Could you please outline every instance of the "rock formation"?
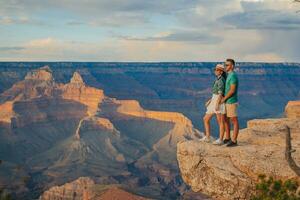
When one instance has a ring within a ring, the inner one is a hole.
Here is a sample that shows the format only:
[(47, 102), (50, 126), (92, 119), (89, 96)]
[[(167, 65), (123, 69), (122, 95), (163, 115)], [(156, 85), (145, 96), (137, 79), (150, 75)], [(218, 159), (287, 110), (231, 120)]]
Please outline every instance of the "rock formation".
[(79, 122), (78, 126), (75, 133), (75, 137), (78, 139), (80, 139), (80, 129), (81, 129), (84, 124), (85, 126), (85, 131), (92, 130), (97, 130), (97, 129), (110, 131), (111, 132), (114, 134), (120, 134), (120, 133), (114, 126), (109, 119), (106, 118), (93, 116), (94, 117), (88, 117), (82, 118)]
[[(190, 119), (197, 128), (202, 129), (202, 116), (205, 110), (203, 105), (210, 94), (210, 87), (214, 77), (212, 70), (216, 63), (203, 63), (199, 62), (193, 63), (128, 63), (110, 63), (103, 62), (98, 63), (82, 62), (53, 62), (48, 64), (57, 83), (68, 83), (74, 72), (78, 71), (84, 78), (87, 85), (102, 89), (111, 96), (120, 99), (137, 99), (145, 109), (181, 112)], [(253, 85), (240, 91), (240, 99), (243, 105), (240, 109), (241, 113), (240, 118), (241, 127), (245, 127), (249, 118), (267, 118), (275, 116), (282, 112), (282, 109), (288, 100), (300, 98), (299, 94), (300, 82), (300, 67), (299, 63), (239, 63), (237, 70), (240, 77), (246, 85)], [(8, 89), (17, 82), (23, 80), (25, 75), (31, 70), (40, 67), (44, 63), (36, 62), (2, 62), (0, 65), (0, 93)], [(276, 82), (276, 87), (274, 87), (274, 82)]]
[[(91, 196), (92, 196), (91, 191), (93, 186), (94, 187), (95, 186), (95, 182), (91, 179), (87, 177), (82, 177), (70, 183), (67, 183), (61, 186), (55, 186), (44, 192), (39, 199), (42, 200), (53, 200), (58, 199), (73, 200), (81, 200), (85, 199), (82, 197)], [(89, 198), (84, 198), (87, 199), (91, 199)]]
[[(295, 117), (300, 111), (295, 109), (294, 105), (299, 103), (288, 103), (286, 109), (288, 118), (272, 119), (260, 119), (250, 120), (246, 129), (241, 130), (239, 138), (239, 146), (234, 148), (228, 148), (224, 146), (215, 146), (211, 144), (202, 143), (194, 141), (179, 142), (177, 149), (177, 157), (182, 177), (185, 182), (192, 187), (193, 191), (203, 192), (218, 199), (249, 199), (254, 191), (255, 184), (258, 179), (258, 175), (263, 174), (284, 180), (289, 179), (295, 179), (300, 181), (300, 178), (293, 169), (289, 167), (289, 164), (285, 156), (286, 150), (286, 126), (290, 127), (292, 142), (292, 158), (298, 166), (300, 162), (300, 154), (295, 152), (300, 152), (300, 119)], [(293, 108), (293, 114), (291, 114), (291, 105)]]
[(60, 87), (58, 88), (62, 90), (62, 97), (65, 99), (76, 101), (83, 104), (87, 106), (88, 110), (88, 116), (92, 116), (95, 115), (98, 109), (99, 105), (103, 99), (104, 98), (104, 94), (103, 90), (97, 89), (98, 88), (89, 87), (85, 85), (82, 78), (78, 72), (74, 72), (73, 76), (68, 84), (67, 84)]
[[(194, 128), (192, 122), (181, 113), (156, 111), (148, 110), (141, 107), (137, 100), (119, 100), (106, 96), (102, 90), (86, 85), (78, 72), (74, 72), (72, 77), (68, 83), (57, 83), (53, 78), (51, 69), (47, 66), (27, 73), (24, 80), (18, 82), (0, 95), (0, 156), (5, 162), (18, 163), (24, 163), (24, 168), (31, 174), (38, 174), (38, 183), (34, 182), (36, 176), (30, 177), (33, 186), (39, 185), (39, 190), (43, 191), (50, 186), (57, 185), (82, 177), (105, 177), (110, 180), (104, 184), (118, 183), (122, 185), (131, 185), (134, 189), (144, 191), (143, 186), (150, 187), (148, 195), (159, 196), (161, 192), (168, 197), (178, 196), (177, 185), (183, 184), (178, 177), (178, 170), (176, 158), (176, 143), (180, 141), (193, 138), (200, 134), (198, 130)], [(75, 182), (69, 184), (61, 191), (59, 187), (54, 187), (43, 195), (42, 199), (83, 198), (90, 194), (81, 189), (94, 184), (89, 179), (80, 179)], [(113, 189), (106, 192), (105, 198), (115, 193), (127, 195), (125, 191)], [(26, 195), (27, 199), (35, 198), (29, 191)], [(185, 185), (182, 185), (182, 191), (184, 191)]]
[(36, 70), (34, 70), (26, 74), (28, 75), (25, 76), (25, 80), (29, 80), (42, 81), (54, 81), (52, 74), (52, 72), (49, 66), (45, 66)]
[[(143, 109), (137, 101), (133, 100), (121, 100), (116, 102), (120, 104), (120, 105), (117, 110), (119, 112), (123, 114), (135, 116), (136, 117), (147, 118), (174, 123), (174, 125), (173, 129), (168, 133), (170, 133), (167, 137), (166, 135), (167, 141), (164, 145), (172, 145), (176, 146), (177, 142), (183, 139), (184, 136), (188, 137), (192, 137), (201, 133), (198, 130), (194, 129), (191, 121), (181, 113), (171, 112), (152, 111)], [(196, 132), (198, 134), (193, 134)], [(164, 140), (163, 137), (162, 140)]]
[[(0, 121), (8, 123), (12, 123), (12, 127), (20, 127), (35, 122), (46, 120), (49, 115), (43, 112), (51, 103), (56, 105), (52, 111), (56, 111), (56, 113), (52, 113), (51, 115), (60, 120), (81, 116), (76, 109), (63, 110), (55, 109), (57, 107), (62, 104), (66, 104), (61, 99), (70, 100), (85, 105), (87, 109), (86, 115), (91, 116), (95, 115), (101, 102), (104, 97), (104, 93), (103, 90), (91, 87), (85, 85), (82, 78), (78, 72), (74, 72), (73, 76), (68, 84), (58, 84), (54, 82), (51, 69), (47, 66), (27, 73), (24, 80), (17, 83), (11, 88), (0, 95)], [(15, 113), (14, 109), (21, 109), (26, 108), (31, 107), (33, 113), (26, 113), (26, 116), (21, 116)], [(2, 99), (3, 103), (1, 103)]]
[(72, 182), (65, 184), (61, 186), (55, 186), (46, 191), (40, 196), (39, 200), (62, 200), (60, 199), (67, 200), (145, 200), (147, 199), (130, 193), (113, 185), (104, 186), (95, 184), (95, 183), (91, 178), (85, 177), (80, 177), (80, 178)]

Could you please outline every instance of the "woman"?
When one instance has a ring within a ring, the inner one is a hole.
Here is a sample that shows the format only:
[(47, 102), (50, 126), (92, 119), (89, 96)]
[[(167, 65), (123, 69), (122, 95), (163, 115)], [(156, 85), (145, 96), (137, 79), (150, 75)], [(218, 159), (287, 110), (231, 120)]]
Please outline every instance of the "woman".
[(224, 130), (225, 116), (225, 105), (223, 102), (221, 105), (221, 101), (224, 94), (225, 86), (226, 74), (224, 66), (220, 64), (217, 64), (215, 68), (215, 73), (216, 79), (214, 82), (212, 89), (212, 98), (206, 102), (207, 111), (203, 119), (205, 130), (205, 136), (199, 141), (210, 142), (211, 142), (210, 133), (210, 121), (214, 114), (216, 116), (219, 127), (219, 139), (215, 140), (213, 144), (218, 145), (222, 145), (223, 143)]

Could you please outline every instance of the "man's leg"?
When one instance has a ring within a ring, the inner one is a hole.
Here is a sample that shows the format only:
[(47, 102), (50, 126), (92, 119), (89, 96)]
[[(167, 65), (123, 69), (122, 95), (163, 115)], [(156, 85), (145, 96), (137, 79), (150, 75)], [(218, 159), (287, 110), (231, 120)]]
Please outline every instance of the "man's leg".
[(210, 121), (213, 116), (213, 114), (205, 114), (203, 118), (203, 121), (205, 129), (205, 134), (208, 139), (210, 136)]
[(235, 144), (237, 142), (237, 138), (239, 133), (239, 126), (238, 117), (231, 117), (230, 119), (233, 124), (233, 135), (232, 140)]
[(224, 118), (225, 116), (225, 121), (224, 125), (225, 129), (225, 139), (228, 140), (230, 139), (230, 120), (225, 114)]

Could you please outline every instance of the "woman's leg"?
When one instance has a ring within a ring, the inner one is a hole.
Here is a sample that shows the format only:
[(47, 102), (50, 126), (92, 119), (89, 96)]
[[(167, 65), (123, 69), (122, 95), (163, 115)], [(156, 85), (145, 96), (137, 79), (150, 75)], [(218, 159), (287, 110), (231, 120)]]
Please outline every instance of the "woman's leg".
[(205, 129), (205, 134), (208, 139), (210, 136), (210, 121), (213, 116), (213, 114), (205, 114), (203, 118), (204, 125)]
[(225, 115), (221, 114), (216, 114), (217, 121), (219, 126), (219, 138), (222, 142), (223, 141), (224, 135), (224, 130), (225, 132), (224, 128), (225, 120)]

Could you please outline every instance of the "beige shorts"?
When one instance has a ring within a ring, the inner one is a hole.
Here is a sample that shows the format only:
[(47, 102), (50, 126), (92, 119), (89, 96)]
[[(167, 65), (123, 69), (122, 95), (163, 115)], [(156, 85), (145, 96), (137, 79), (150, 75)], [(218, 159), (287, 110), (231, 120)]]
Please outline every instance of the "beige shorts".
[(238, 115), (237, 111), (238, 103), (228, 104), (226, 102), (225, 106), (226, 110), (226, 116), (229, 117), (237, 117)]

